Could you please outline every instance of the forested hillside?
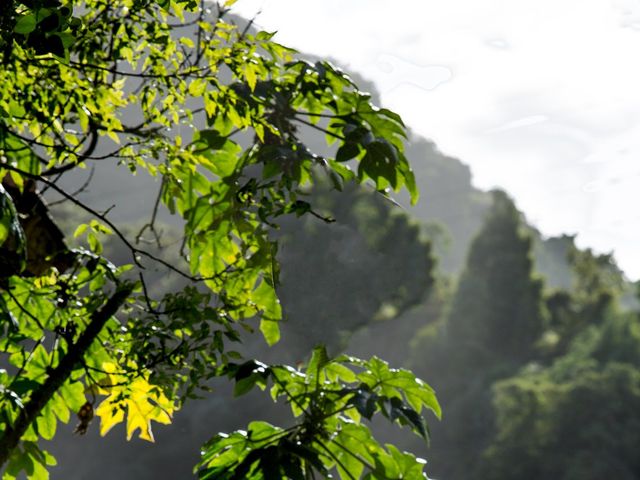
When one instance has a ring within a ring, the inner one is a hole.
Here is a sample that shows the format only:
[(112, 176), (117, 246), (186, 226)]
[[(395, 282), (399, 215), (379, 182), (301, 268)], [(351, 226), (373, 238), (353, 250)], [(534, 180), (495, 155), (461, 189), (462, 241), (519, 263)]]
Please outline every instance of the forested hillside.
[(413, 343), (411, 366), (433, 382), (448, 413), (433, 430), (432, 466), (434, 475), (441, 478), (466, 479), (471, 471), (479, 479), (548, 478), (571, 479), (595, 479), (611, 475), (627, 479), (638, 478), (640, 467), (635, 448), (640, 440), (638, 433), (640, 322), (637, 312), (627, 311), (621, 307), (620, 299), (628, 287), (611, 257), (571, 248), (569, 258), (572, 269), (572, 284), (567, 289), (543, 289), (544, 279), (536, 275), (531, 261), (532, 239), (510, 199), (500, 192), (495, 192), (493, 205), (483, 227), (472, 243), (463, 272), (446, 310), (433, 325), (425, 326)]

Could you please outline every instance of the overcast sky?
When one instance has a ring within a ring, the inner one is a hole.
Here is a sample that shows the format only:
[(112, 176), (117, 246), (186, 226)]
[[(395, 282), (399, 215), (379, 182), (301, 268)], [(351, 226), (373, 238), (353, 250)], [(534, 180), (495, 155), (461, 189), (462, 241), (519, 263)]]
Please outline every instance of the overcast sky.
[(449, 0), (445, 1), (413, 0), (391, 2), (379, 0), (239, 0), (233, 10), (248, 18), (260, 11), (255, 24), (266, 30), (279, 32), (275, 40), (305, 52), (334, 57), (377, 83), (384, 105), (400, 113), (411, 128), (436, 142), (443, 152), (460, 158), (471, 167), (476, 185), (481, 188), (502, 187), (512, 194), (529, 219), (545, 234), (578, 233), (578, 244), (602, 252), (613, 252), (630, 279), (640, 279), (640, 205), (640, 133), (640, 0)]

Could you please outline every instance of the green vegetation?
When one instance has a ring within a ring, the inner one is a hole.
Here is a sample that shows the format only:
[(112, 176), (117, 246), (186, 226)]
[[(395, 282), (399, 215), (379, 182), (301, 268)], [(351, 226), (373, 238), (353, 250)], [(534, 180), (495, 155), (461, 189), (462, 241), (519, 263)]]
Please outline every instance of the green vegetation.
[(283, 344), (291, 355), (302, 355), (320, 341), (331, 351), (342, 351), (352, 333), (374, 321), (382, 321), (394, 318), (421, 302), (428, 293), (433, 281), (434, 261), (431, 256), (430, 244), (423, 240), (419, 226), (381, 196), (375, 197), (361, 188), (351, 187), (339, 193), (318, 188), (314, 193), (314, 202), (335, 219), (335, 223), (327, 224), (312, 217), (305, 220), (303, 227), (293, 220), (284, 225), (280, 246), (281, 252), (281, 295), (285, 319), (291, 319), (283, 324)]
[(638, 313), (627, 310), (620, 304), (629, 286), (610, 256), (577, 249), (569, 236), (546, 243), (565, 251), (571, 268), (567, 287), (546, 288), (533, 269), (531, 236), (519, 213), (503, 192), (493, 192), (494, 203), (470, 249), (466, 265), (446, 310), (429, 324), (413, 342), (412, 367), (418, 374), (429, 376), (443, 406), (444, 420), (432, 428), (431, 472), (437, 477), (463, 480), (473, 471), (474, 478), (497, 480), (520, 478), (596, 479), (610, 474), (618, 478), (638, 478), (640, 467), (637, 458), (638, 433), (640, 321)]
[[(448, 309), (438, 324), (427, 331), (425, 340), (415, 343), (416, 354), (413, 366), (420, 372), (430, 371), (433, 383), (450, 417), (433, 432), (437, 435), (441, 430), (448, 443), (442, 446), (446, 451), (439, 451), (438, 443), (434, 442), (434, 463), (448, 462), (446, 474), (461, 478), (467, 471), (477, 471), (479, 459), (490, 434), (493, 415), (488, 385), (513, 373), (532, 358), (536, 343), (542, 334), (544, 322), (541, 281), (532, 278), (531, 239), (524, 231), (522, 218), (510, 199), (502, 192), (496, 190), (493, 194), (493, 204), (482, 228), (471, 245), (465, 269), (462, 273)], [(464, 451), (461, 459), (453, 462), (446, 452), (452, 452), (451, 444)]]
[[(0, 452), (5, 478), (95, 478), (184, 476), (174, 464), (185, 463), (202, 479), (410, 478), (424, 478), (424, 456), (435, 479), (467, 480), (639, 478), (640, 322), (636, 293), (610, 256), (576, 248), (573, 236), (543, 239), (503, 191), (483, 192), (473, 188), (467, 166), (439, 152), (432, 142), (409, 135), (397, 114), (372, 106), (377, 93), (364, 94), (344, 72), (324, 61), (308, 61), (275, 42), (272, 34), (233, 24), (229, 3), (204, 10), (193, 0), (133, 0), (72, 2), (12, 0), (0, 13), (2, 68), (0, 72), (0, 416)], [(114, 182), (140, 192), (148, 206), (111, 192), (106, 205), (87, 194), (85, 180), (93, 175), (90, 186), (104, 194)], [(402, 205), (417, 201), (417, 186), (424, 191), (410, 218), (387, 197), (393, 189)], [(83, 454), (64, 452), (73, 440), (65, 423), (76, 423)], [(123, 443), (134, 436), (153, 441), (159, 444), (145, 451), (146, 442)], [(424, 414), (439, 416), (441, 403), (444, 421), (426, 423)], [(379, 355), (412, 369), (392, 369)], [(401, 437), (397, 424), (416, 433)], [(42, 195), (58, 204), (49, 210)], [(431, 382), (435, 392), (412, 373)]]
[[(228, 436), (217, 435), (202, 448), (202, 460), (195, 471), (200, 478), (313, 478), (337, 473), (342, 478), (423, 478), (424, 461), (376, 440), (365, 422), (378, 413), (427, 439), (424, 412), (441, 413), (432, 389), (408, 371), (392, 369), (376, 356), (367, 362), (346, 356), (330, 357), (319, 347), (305, 366), (268, 365), (243, 357), (238, 347), (243, 332), (259, 328), (269, 346), (279, 342), (282, 308), (276, 293), (279, 285), (276, 231), (287, 215), (310, 216), (331, 223), (321, 204), (307, 195), (317, 182), (342, 190), (353, 182), (370, 185), (382, 195), (405, 188), (415, 203), (418, 196), (414, 178), (403, 151), (405, 128), (397, 114), (374, 106), (346, 75), (326, 62), (310, 63), (296, 58), (293, 51), (273, 41), (273, 34), (240, 29), (227, 20), (230, 4), (208, 6), (192, 0), (90, 0), (74, 2), (12, 0), (4, 7), (0, 18), (2, 63), (0, 74), (0, 176), (3, 180), (1, 245), (10, 255), (27, 256), (4, 266), (1, 282), (2, 336), (0, 459), (5, 478), (45, 478), (56, 461), (41, 445), (56, 436), (58, 424), (78, 415), (77, 433), (86, 432), (93, 417), (99, 417), (101, 435), (124, 422), (127, 436), (153, 441), (152, 422), (168, 424), (184, 402), (207, 393), (212, 378), (229, 376), (238, 396), (257, 385), (291, 406), (294, 423), (282, 428), (258, 421)], [(135, 236), (113, 219), (111, 208), (104, 211), (82, 200), (82, 185), (68, 191), (60, 178), (99, 161), (156, 182), (156, 201), (150, 220)], [(404, 227), (410, 244), (420, 245), (421, 286), (380, 284), (388, 292), (381, 302), (399, 310), (417, 301), (430, 278), (431, 261), (428, 250), (401, 218), (386, 214), (379, 238), (366, 237), (378, 247), (391, 240), (390, 230)], [(157, 217), (165, 212), (179, 218), (182, 229), (178, 255), (169, 259), (140, 242), (145, 238), (161, 242)], [(52, 219), (40, 194), (47, 189), (88, 217), (63, 232)], [(332, 154), (321, 156), (304, 145), (298, 131), (303, 126), (323, 131), (334, 146)], [(182, 278), (183, 289), (169, 290), (150, 284), (153, 268)], [(128, 255), (127, 264), (112, 263), (113, 238)], [(377, 221), (371, 218), (357, 228), (374, 232)], [(70, 249), (64, 234), (82, 245)]]
[(522, 220), (511, 200), (502, 192), (496, 190), (492, 207), (479, 234), (472, 243), (467, 259), (466, 267), (461, 276), (446, 324), (444, 335), (449, 338), (454, 338), (461, 352), (455, 357), (481, 371), (490, 365), (501, 364), (519, 366), (531, 358), (534, 345), (542, 333), (544, 322), (542, 308), (542, 281), (532, 279), (531, 238), (522, 232)]

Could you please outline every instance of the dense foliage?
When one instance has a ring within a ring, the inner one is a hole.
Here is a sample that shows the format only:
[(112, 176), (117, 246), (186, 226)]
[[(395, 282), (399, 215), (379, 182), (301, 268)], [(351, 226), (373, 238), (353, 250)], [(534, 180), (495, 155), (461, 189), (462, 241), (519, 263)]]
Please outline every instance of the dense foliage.
[[(3, 478), (14, 478), (24, 471), (31, 478), (46, 478), (55, 460), (40, 445), (55, 436), (58, 422), (69, 422), (72, 412), (78, 416), (77, 433), (85, 432), (95, 414), (103, 434), (119, 423), (126, 423), (127, 436), (153, 440), (151, 422), (169, 423), (182, 402), (206, 391), (210, 378), (227, 374), (235, 380), (237, 395), (258, 384), (289, 403), (299, 422), (286, 429), (252, 422), (247, 431), (216, 437), (205, 446), (198, 474), (201, 478), (305, 478), (337, 472), (341, 478), (423, 478), (423, 461), (392, 446), (379, 445), (363, 421), (379, 413), (427, 438), (423, 411), (441, 412), (430, 387), (405, 370), (394, 370), (377, 358), (365, 361), (343, 356), (332, 359), (320, 348), (305, 367), (268, 366), (242, 357), (234, 347), (243, 330), (254, 330), (256, 322), (269, 345), (278, 342), (282, 309), (276, 294), (279, 273), (274, 233), (283, 215), (309, 215), (330, 222), (306, 196), (306, 190), (322, 177), (339, 189), (350, 182), (366, 183), (382, 194), (405, 187), (415, 202), (417, 193), (412, 171), (403, 153), (404, 125), (395, 113), (375, 107), (344, 73), (325, 62), (309, 63), (295, 58), (293, 51), (272, 41), (273, 34), (239, 29), (226, 19), (231, 1), (222, 6), (189, 0), (91, 0), (62, 4), (56, 0), (12, 1), (2, 9), (0, 86), (0, 175), (3, 179), (0, 240), (3, 256), (1, 280), (2, 336), (0, 463), (6, 466)], [(112, 166), (157, 179), (157, 199), (148, 223), (133, 237), (112, 220), (111, 209), (101, 210), (79, 199), (84, 186), (71, 190), (62, 187), (61, 178), (94, 162), (111, 162)], [(182, 219), (181, 255), (170, 262), (141, 243), (145, 237), (158, 241), (157, 214), (163, 209)], [(90, 217), (69, 232), (62, 232), (49, 215), (40, 193), (47, 189)], [(152, 266), (183, 278), (185, 288), (160, 294), (149, 288), (147, 272)], [(298, 131), (302, 125), (324, 132), (334, 147), (332, 156), (320, 156), (302, 144)], [(117, 266), (106, 256), (103, 241), (108, 235), (117, 238), (128, 252), (129, 264)], [(68, 249), (64, 233), (85, 241), (86, 248)]]
[(636, 453), (639, 391), (638, 376), (640, 340), (640, 319), (637, 312), (626, 311), (620, 304), (628, 285), (610, 255), (598, 255), (588, 250), (578, 250), (570, 236), (551, 241), (553, 248), (564, 252), (571, 267), (571, 281), (564, 287), (547, 288), (533, 270), (531, 236), (520, 214), (503, 192), (494, 192), (494, 203), (469, 251), (466, 266), (450, 299), (443, 299), (450, 306), (422, 330), (414, 341), (411, 367), (418, 373), (428, 372), (446, 413), (445, 422), (433, 425), (432, 470), (434, 476), (463, 480), (471, 470), (475, 478), (497, 480), (528, 478), (594, 479), (613, 474), (617, 478), (637, 478), (640, 472)]
[[(532, 358), (535, 344), (542, 333), (544, 323), (541, 281), (532, 278), (531, 239), (524, 231), (522, 218), (510, 199), (502, 192), (496, 190), (493, 194), (493, 205), (478, 235), (471, 244), (465, 269), (461, 275), (456, 290), (442, 319), (433, 325), (415, 345), (420, 361), (413, 366), (420, 371), (433, 371), (433, 381), (451, 417), (435, 430), (441, 441), (434, 443), (435, 462), (446, 466), (446, 475), (462, 478), (465, 472), (477, 470), (480, 456), (487, 443), (493, 421), (490, 392), (487, 386), (497, 379), (507, 377)], [(455, 450), (464, 452), (460, 460), (454, 461), (450, 456)]]

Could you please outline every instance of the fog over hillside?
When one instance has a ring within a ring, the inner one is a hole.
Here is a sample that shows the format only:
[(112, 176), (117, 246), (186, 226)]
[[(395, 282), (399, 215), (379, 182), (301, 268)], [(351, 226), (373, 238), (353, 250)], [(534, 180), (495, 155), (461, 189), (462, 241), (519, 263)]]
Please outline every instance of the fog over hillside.
[[(637, 87), (640, 75), (635, 58), (640, 45), (640, 4), (631, 0), (595, 0), (587, 3), (576, 0), (526, 0), (519, 2), (453, 0), (438, 3), (409, 0), (392, 6), (381, 0), (298, 2), (291, 0), (244, 0), (237, 3), (237, 10), (268, 31), (277, 31), (281, 42), (321, 56), (332, 55), (375, 82), (387, 107), (399, 112), (411, 128), (435, 141), (444, 153), (461, 158), (472, 168), (475, 185), (483, 189), (502, 188), (512, 193), (520, 207), (546, 235), (577, 234), (578, 245), (615, 253), (621, 266), (633, 280), (640, 277), (640, 234), (638, 214), (625, 207), (637, 201), (638, 174), (640, 93)], [(315, 31), (310, 35), (306, 19), (313, 19)]]

